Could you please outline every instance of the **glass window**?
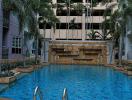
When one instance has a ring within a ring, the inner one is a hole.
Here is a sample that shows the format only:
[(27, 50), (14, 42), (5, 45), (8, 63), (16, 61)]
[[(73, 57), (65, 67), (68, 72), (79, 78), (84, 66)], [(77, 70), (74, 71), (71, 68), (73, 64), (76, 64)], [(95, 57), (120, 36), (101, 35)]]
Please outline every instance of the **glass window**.
[[(82, 23), (69, 23), (69, 29), (82, 29)], [(56, 23), (56, 29), (68, 29), (68, 23)]]
[(56, 14), (57, 12), (57, 16), (68, 16), (68, 12), (70, 16), (82, 16), (82, 10), (70, 10), (70, 14), (68, 11), (68, 10), (57, 9)]
[(36, 44), (37, 43), (33, 42), (32, 47), (32, 54), (35, 54), (36, 50)]
[(80, 3), (84, 1), (82, 0), (64, 0), (66, 1), (62, 0), (57, 0), (57, 3), (62, 3), (69, 2), (73, 3), (76, 2), (80, 2)]
[(21, 38), (17, 37), (14, 37), (12, 43), (12, 53), (17, 54), (21, 54)]
[(85, 25), (85, 29), (92, 29), (90, 28), (96, 29), (100, 29), (101, 25), (101, 23), (86, 23)]

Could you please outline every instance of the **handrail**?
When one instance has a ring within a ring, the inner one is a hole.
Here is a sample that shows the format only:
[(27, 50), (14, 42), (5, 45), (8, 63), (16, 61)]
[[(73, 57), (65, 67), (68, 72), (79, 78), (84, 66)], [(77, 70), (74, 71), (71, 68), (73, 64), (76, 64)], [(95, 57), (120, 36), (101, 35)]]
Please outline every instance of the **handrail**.
[(62, 100), (68, 100), (68, 95), (67, 90), (68, 89), (64, 88)]
[(43, 97), (41, 92), (38, 86), (37, 86), (34, 91), (33, 98), (33, 100), (37, 100), (37, 94), (39, 96), (40, 100), (43, 100)]

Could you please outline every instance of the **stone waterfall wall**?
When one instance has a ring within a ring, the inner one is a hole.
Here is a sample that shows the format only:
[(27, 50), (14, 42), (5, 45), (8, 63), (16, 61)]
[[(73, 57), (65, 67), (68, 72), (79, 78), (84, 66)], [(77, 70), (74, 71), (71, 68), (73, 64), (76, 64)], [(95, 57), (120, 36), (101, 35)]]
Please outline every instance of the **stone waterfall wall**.
[(60, 64), (83, 64), (100, 65), (107, 64), (108, 52), (107, 43), (105, 42), (64, 42), (60, 41), (62, 42), (53, 42), (50, 44), (49, 51), (49, 62), (55, 64), (53, 63)]

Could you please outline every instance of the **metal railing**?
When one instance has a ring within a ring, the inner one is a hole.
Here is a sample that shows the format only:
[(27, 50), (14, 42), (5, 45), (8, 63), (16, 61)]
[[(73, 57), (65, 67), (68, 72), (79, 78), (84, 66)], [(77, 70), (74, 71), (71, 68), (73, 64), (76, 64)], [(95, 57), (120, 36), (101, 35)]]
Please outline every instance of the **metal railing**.
[(68, 100), (68, 95), (67, 90), (68, 89), (64, 88), (62, 99), (63, 100)]
[(39, 96), (39, 99), (42, 100), (43, 100), (42, 92), (40, 90), (38, 86), (37, 86), (34, 91), (33, 98), (33, 100), (37, 100), (37, 96)]

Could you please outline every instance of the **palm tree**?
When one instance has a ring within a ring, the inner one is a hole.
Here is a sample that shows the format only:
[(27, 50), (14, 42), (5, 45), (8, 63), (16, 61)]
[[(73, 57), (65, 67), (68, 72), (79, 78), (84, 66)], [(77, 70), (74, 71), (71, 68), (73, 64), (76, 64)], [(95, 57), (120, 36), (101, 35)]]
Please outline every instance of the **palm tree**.
[(73, 29), (75, 29), (77, 27), (75, 23), (75, 18), (74, 18), (70, 21), (69, 28), (72, 29), (72, 35), (71, 39), (73, 39)]
[[(31, 21), (29, 25), (31, 28), (30, 28), (35, 37), (36, 42), (37, 43), (35, 44), (38, 45), (38, 40), (39, 36), (40, 36), (38, 31), (38, 27), (37, 27), (39, 23), (38, 20), (38, 15), (39, 13), (44, 20), (44, 22), (50, 19), (49, 16), (54, 16), (53, 10), (51, 8), (51, 4), (50, 6), (51, 1), (49, 0), (44, 0), (46, 1), (40, 0), (29, 0), (29, 2), (31, 6), (33, 11), (30, 13), (35, 17), (31, 18), (33, 21)], [(37, 62), (38, 50), (38, 46), (37, 47), (36, 45), (36, 48), (35, 59)], [(44, 30), (45, 32), (46, 24), (48, 23), (44, 23)]]
[[(46, 18), (43, 16), (42, 15), (39, 19), (39, 23), (43, 24), (43, 31), (44, 29), (43, 37), (45, 40), (46, 28), (47, 22), (51, 27), (52, 28), (53, 28), (54, 33), (56, 28), (56, 23), (60, 22), (59, 21), (53, 13), (49, 13), (49, 11), (47, 11), (47, 17)], [(43, 51), (44, 59), (45, 61), (45, 56), (46, 58), (45, 53), (45, 41), (41, 41), (43, 42)]]
[[(47, 23), (52, 27), (55, 32), (55, 29), (56, 23), (60, 22), (59, 21), (54, 14), (52, 7), (53, 7), (53, 6), (52, 2), (48, 1), (47, 0), (47, 5), (45, 2), (41, 2), (40, 7), (40, 9), (39, 12), (40, 10), (39, 14), (41, 15), (39, 19), (39, 22), (37, 23), (42, 23), (43, 25), (43, 31), (44, 29), (43, 37), (45, 40), (46, 28)], [(45, 41), (42, 42), (44, 42), (43, 45), (44, 43), (43, 47), (43, 51), (44, 55), (43, 53), (44, 57), (45, 60)], [(45, 7), (47, 8), (44, 8)]]
[(105, 37), (103, 36), (106, 40), (107, 38), (107, 37), (110, 33), (111, 37), (112, 45), (112, 50), (110, 54), (111, 54), (110, 57), (110, 65), (112, 62), (112, 58), (113, 52), (116, 47), (118, 47), (118, 44), (121, 31), (121, 27), (117, 24), (117, 19), (119, 18), (119, 14), (120, 15), (118, 10), (114, 11), (114, 13), (110, 15), (110, 18), (105, 20), (104, 21), (102, 24), (103, 25), (107, 25), (109, 26), (105, 26), (109, 28), (109, 30), (105, 35)]
[[(62, 4), (63, 5), (63, 7), (66, 7), (66, 10), (67, 10), (66, 22), (68, 22), (68, 24), (66, 25), (66, 28), (68, 29), (66, 32), (66, 38), (68, 39), (68, 34), (69, 34), (69, 20), (68, 19), (70, 19), (70, 18), (68, 18), (69, 17), (71, 12), (70, 11), (71, 11), (71, 9), (73, 9), (75, 7), (73, 6), (73, 2), (71, 0), (62, 0), (64, 4)], [(68, 32), (67, 32), (68, 31)]]
[(8, 0), (4, 0), (2, 1), (3, 11), (3, 27), (9, 27), (9, 21), (10, 9), (11, 11), (10, 6), (10, 1)]
[[(83, 11), (85, 10), (85, 6), (82, 3), (77, 3), (76, 5), (75, 4), (73, 8), (74, 8), (74, 10), (77, 12), (78, 15), (82, 15)], [(77, 33), (78, 33), (78, 30), (77, 30)], [(78, 28), (78, 26), (76, 26)], [(78, 16), (77, 17), (78, 17)], [(81, 17), (82, 18), (82, 17)], [(82, 20), (82, 19), (81, 20)]]
[(13, 1), (9, 0), (4, 0), (2, 1), (3, 9), (3, 20), (4, 18), (3, 23), (3, 27), (6, 27), (7, 29), (7, 31), (6, 31), (7, 33), (9, 28), (7, 27), (11, 27), (9, 26), (10, 20), (10, 13), (15, 12), (13, 13), (18, 13), (19, 23), (20, 21), (19, 25), (20, 24), (19, 28), (20, 32), (22, 28), (21, 24), (22, 26), (23, 21), (20, 22), (21, 18), (20, 17), (20, 13), (22, 16), (22, 2), (19, 0), (15, 1), (17, 0), (11, 0)]
[(119, 1), (119, 6), (120, 18), (119, 16), (118, 23), (120, 24), (121, 28), (120, 40), (119, 47), (119, 66), (122, 66), (122, 55), (123, 49), (122, 51), (123, 47), (123, 42), (125, 33), (125, 29), (126, 25), (127, 24), (129, 20), (128, 21), (128, 16), (132, 16), (131, 13), (132, 15), (131, 10), (132, 12), (132, 1), (131, 0), (127, 0), (127, 2), (120, 0)]
[[(125, 34), (124, 35), (125, 31), (125, 27), (127, 23), (127, 16), (132, 14), (128, 12), (130, 12), (132, 8), (130, 5), (132, 4), (132, 2), (129, 0), (128, 0), (129, 4), (127, 7), (125, 3), (124, 2), (124, 1), (120, 0), (119, 2), (119, 6), (117, 11), (116, 11), (111, 15), (110, 19), (104, 20), (109, 23), (110, 29), (109, 33), (111, 34), (113, 43), (116, 45), (115, 42), (116, 44), (118, 39), (119, 41), (119, 66), (122, 66), (122, 59), (123, 45), (124, 38), (123, 38)], [(112, 27), (114, 26), (115, 28)]]
[[(90, 34), (93, 34), (94, 32), (93, 27), (93, 23), (92, 25), (93, 21), (93, 14), (92, 16), (93, 11), (93, 7), (94, 7), (98, 4), (98, 0), (86, 0), (87, 3), (86, 8), (87, 16), (91, 16), (90, 17), (88, 22), (88, 17), (86, 21), (87, 21), (86, 28), (86, 35), (90, 36), (88, 32), (88, 35), (87, 32), (87, 28), (90, 29), (91, 29), (91, 33)], [(88, 4), (89, 3), (91, 4)]]
[[(39, 36), (38, 27), (37, 16), (39, 12), (45, 19), (49, 17), (50, 16), (47, 16), (46, 12), (51, 13), (52, 13), (51, 16), (53, 16), (53, 12), (50, 5), (48, 4), (52, 1), (48, 0), (44, 0), (46, 1), (40, 0), (22, 0), (24, 1), (18, 0), (11, 0), (13, 1), (7, 0), (3, 0), (3, 6), (4, 6), (3, 8), (7, 10), (5, 11), (9, 11), (11, 10), (17, 13), (18, 13), (18, 17), (20, 26), (19, 29), (20, 27), (20, 32), (24, 33), (22, 31), (24, 30), (25, 24), (29, 23), (27, 24), (29, 25), (27, 25), (31, 33), (34, 33), (32, 34), (35, 38), (36, 42), (37, 45), (38, 38)], [(36, 57), (38, 52), (37, 51), (39, 49), (36, 49), (36, 55)]]

